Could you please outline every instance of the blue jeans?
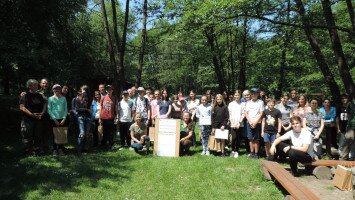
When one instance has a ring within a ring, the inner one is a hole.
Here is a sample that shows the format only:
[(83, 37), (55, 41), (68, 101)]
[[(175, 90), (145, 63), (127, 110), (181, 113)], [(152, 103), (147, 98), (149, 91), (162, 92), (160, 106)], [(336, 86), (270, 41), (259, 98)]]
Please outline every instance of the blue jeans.
[(211, 126), (209, 125), (200, 125), (199, 128), (202, 133), (202, 143), (203, 151), (208, 151), (208, 143), (209, 135), (211, 132)]
[[(142, 150), (143, 149), (143, 145), (147, 143), (145, 142), (150, 142), (150, 140), (149, 136), (144, 136), (144, 143), (143, 144), (139, 144), (134, 142), (133, 141), (132, 139), (133, 144), (132, 142), (131, 147), (135, 149), (135, 151)], [(140, 138), (139, 139), (140, 141)]]
[(77, 119), (78, 127), (79, 128), (78, 143), (79, 148), (82, 148), (85, 144), (87, 135), (90, 131), (91, 125), (91, 116), (79, 115)]

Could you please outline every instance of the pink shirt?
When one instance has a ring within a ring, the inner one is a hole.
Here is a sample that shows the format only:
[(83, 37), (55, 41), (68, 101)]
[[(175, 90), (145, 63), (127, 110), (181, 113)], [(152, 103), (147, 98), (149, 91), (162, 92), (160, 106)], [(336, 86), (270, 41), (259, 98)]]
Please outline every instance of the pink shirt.
[(157, 114), (157, 112), (158, 100), (155, 99), (150, 102), (151, 110), (151, 118), (154, 119), (156, 118)]

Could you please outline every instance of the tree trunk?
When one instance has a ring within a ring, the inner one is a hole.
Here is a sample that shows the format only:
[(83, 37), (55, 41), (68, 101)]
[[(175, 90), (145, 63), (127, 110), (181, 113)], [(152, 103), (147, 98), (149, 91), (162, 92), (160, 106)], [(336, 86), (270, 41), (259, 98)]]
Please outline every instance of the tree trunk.
[(207, 38), (207, 41), (210, 47), (212, 54), (212, 59), (214, 67), (214, 70), (216, 74), (219, 86), (219, 92), (221, 93), (224, 91), (226, 91), (226, 86), (222, 71), (218, 58), (218, 53), (216, 52), (215, 43), (214, 45), (215, 37), (215, 36), (213, 28), (209, 28), (209, 30), (205, 30), (205, 34)]
[[(276, 94), (276, 98), (279, 99), (282, 95), (282, 93), (286, 86), (285, 83), (286, 83), (285, 79), (286, 75), (286, 70), (287, 66), (286, 55), (288, 47), (288, 45), (290, 41), (290, 31), (286, 29), (284, 32), (283, 43), (281, 55), (281, 59), (279, 75), (280, 77), (278, 87), (278, 91)], [(290, 0), (288, 0), (287, 3), (287, 12), (286, 21), (289, 22), (290, 22), (290, 10), (291, 12), (290, 6)]]
[(354, 38), (355, 30), (355, 17), (354, 10), (351, 0), (346, 0), (347, 7), (349, 12), (350, 19), (352, 26), (352, 33), (350, 34), (351, 38)]
[[(116, 4), (116, 0), (111, 0), (112, 12), (113, 25), (114, 31), (113, 30), (115, 44), (117, 51), (118, 57), (116, 58), (120, 58), (120, 51), (119, 38), (117, 24), (117, 19)], [(118, 94), (120, 94), (122, 90), (121, 89), (119, 86), (119, 84), (118, 79), (113, 81), (115, 86), (114, 86), (116, 93), (117, 91), (118, 96), (121, 96)], [(117, 78), (119, 77), (118, 74), (117, 69), (117, 65), (116, 63), (115, 70), (116, 75), (117, 73)]]
[(241, 52), (239, 58), (239, 63), (240, 67), (238, 85), (238, 89), (243, 90), (241, 91), (245, 90), (246, 86), (246, 51), (247, 45), (248, 29), (247, 24), (248, 20), (249, 19), (245, 18), (243, 24), (243, 28), (242, 41)]
[(297, 10), (301, 17), (301, 18), (304, 28), (305, 33), (313, 51), (313, 53), (322, 73), (329, 88), (333, 98), (336, 102), (340, 102), (340, 90), (336, 82), (332, 73), (327, 64), (324, 56), (315, 37), (314, 37), (312, 29), (310, 27), (310, 23), (306, 16), (305, 15), (305, 11), (304, 6), (302, 2), (302, 0), (295, 0), (296, 2)]
[(233, 37), (232, 30), (229, 30), (229, 41), (230, 39), (228, 46), (229, 44), (229, 54), (230, 70), (230, 74), (229, 79), (230, 85), (229, 89), (234, 93), (235, 87), (235, 76), (234, 65), (233, 48)]
[(335, 27), (335, 22), (334, 17), (332, 13), (330, 1), (328, 0), (322, 0), (322, 5), (324, 16), (325, 17), (328, 28), (329, 33), (331, 40), (332, 48), (334, 52), (336, 60), (337, 60), (339, 71), (347, 93), (352, 94), (355, 92), (355, 87), (354, 82), (351, 76), (349, 68), (343, 51), (340, 39), (338, 35), (337, 29), (333, 28)]
[(144, 0), (143, 9), (143, 23), (141, 39), (141, 45), (139, 55), (138, 63), (137, 76), (136, 85), (139, 86), (141, 85), (142, 70), (143, 68), (144, 58), (145, 48), (147, 37), (146, 24), (147, 26), (147, 1), (149, 0)]
[(124, 22), (123, 33), (122, 40), (119, 63), (119, 70), (120, 84), (120, 88), (122, 92), (124, 90), (126, 86), (125, 85), (124, 60), (125, 53), (126, 47), (126, 39), (128, 26), (129, 10), (129, 4), (130, 0), (126, 0), (126, 8)]
[(110, 61), (110, 65), (111, 72), (113, 75), (113, 83), (115, 92), (119, 92), (118, 89), (118, 84), (117, 79), (118, 81), (118, 76), (116, 68), (116, 61), (114, 55), (114, 51), (110, 32), (107, 18), (107, 14), (104, 0), (101, 0), (101, 11), (103, 16), (103, 20), (104, 26), (107, 42), (108, 50)]

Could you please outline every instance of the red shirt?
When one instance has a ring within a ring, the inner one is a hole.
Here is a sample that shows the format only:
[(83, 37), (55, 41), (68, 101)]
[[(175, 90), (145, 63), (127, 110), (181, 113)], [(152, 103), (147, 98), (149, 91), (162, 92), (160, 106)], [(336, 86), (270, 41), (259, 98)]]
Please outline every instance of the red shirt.
[(111, 96), (111, 97), (107, 95), (102, 98), (101, 98), (100, 102), (101, 108), (100, 118), (103, 119), (113, 119), (115, 117), (116, 109), (116, 98), (113, 96)]

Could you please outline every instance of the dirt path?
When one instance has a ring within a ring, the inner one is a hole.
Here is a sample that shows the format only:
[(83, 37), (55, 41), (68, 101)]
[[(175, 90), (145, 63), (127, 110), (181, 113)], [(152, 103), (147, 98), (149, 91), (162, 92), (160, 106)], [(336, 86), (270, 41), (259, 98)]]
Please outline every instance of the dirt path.
[(332, 180), (320, 180), (313, 176), (303, 176), (299, 178), (298, 179), (304, 184), (318, 196), (323, 200), (353, 200), (353, 193), (351, 190), (350, 192), (346, 191), (342, 191), (337, 188), (333, 186)]

